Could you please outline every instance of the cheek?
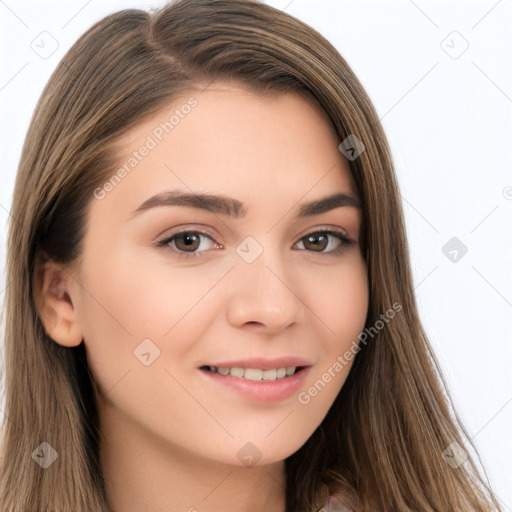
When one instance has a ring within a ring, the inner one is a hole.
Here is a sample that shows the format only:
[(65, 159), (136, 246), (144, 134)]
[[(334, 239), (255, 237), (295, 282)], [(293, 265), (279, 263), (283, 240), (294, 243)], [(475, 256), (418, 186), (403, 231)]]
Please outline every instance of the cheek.
[[(330, 273), (323, 281), (319, 280), (314, 292), (310, 296), (310, 306), (322, 327), (322, 341), (319, 345), (319, 360), (297, 398), (298, 403), (312, 416), (323, 417), (341, 389), (347, 377), (358, 351), (359, 342), (358, 337), (364, 329), (368, 308), (369, 293), (366, 267), (362, 259), (354, 259), (339, 273)], [(332, 277), (338, 275), (339, 279)]]
[[(89, 252), (82, 269), (80, 302), (77, 311), (86, 345), (89, 365), (101, 390), (109, 390), (128, 373), (130, 381), (143, 370), (137, 378), (141, 385), (145, 382), (150, 386), (158, 387), (157, 378), (169, 379), (163, 369), (178, 365), (186, 360), (205, 327), (204, 311), (209, 305), (208, 293), (219, 281), (225, 271), (207, 272), (199, 266), (186, 268), (166, 263), (164, 258), (157, 253), (151, 253), (153, 260), (142, 251), (121, 249), (109, 253)], [(143, 365), (151, 360), (150, 366)]]
[[(169, 361), (177, 361), (177, 366), (187, 359), (188, 352), (194, 345), (195, 338), (190, 335), (199, 320), (193, 307), (207, 291), (209, 283), (204, 283), (204, 291), (194, 286), (201, 281), (196, 277), (192, 286), (185, 271), (176, 270), (170, 275), (162, 276), (161, 267), (152, 266), (132, 256), (121, 257), (115, 255), (101, 258), (101, 265), (94, 264), (93, 257), (84, 269), (83, 293), (80, 298), (79, 317), (82, 327), (89, 366), (97, 388), (101, 395), (100, 406), (107, 423), (115, 424), (117, 417), (110, 417), (111, 409), (101, 406), (107, 402), (141, 425), (157, 432), (176, 432), (183, 437), (188, 430), (187, 424), (190, 408), (194, 405), (189, 396), (181, 387), (182, 378), (176, 375), (173, 366)], [(172, 410), (172, 414), (165, 413)]]
[(355, 256), (347, 260), (346, 264), (341, 265), (335, 270), (327, 269), (325, 273), (315, 275), (315, 286), (310, 287), (311, 291), (308, 295), (308, 304), (319, 323), (325, 327), (326, 334), (324, 348), (330, 353), (343, 350), (363, 330), (368, 308), (369, 292), (366, 266), (361, 258)]

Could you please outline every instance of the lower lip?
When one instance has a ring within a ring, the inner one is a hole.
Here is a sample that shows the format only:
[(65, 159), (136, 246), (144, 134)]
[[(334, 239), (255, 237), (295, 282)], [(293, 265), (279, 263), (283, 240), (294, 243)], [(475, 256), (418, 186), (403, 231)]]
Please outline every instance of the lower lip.
[(285, 400), (296, 393), (303, 384), (311, 367), (306, 367), (290, 376), (272, 381), (253, 381), (238, 377), (216, 373), (205, 370), (199, 370), (206, 378), (225, 386), (233, 390), (247, 398), (261, 402), (277, 402)]

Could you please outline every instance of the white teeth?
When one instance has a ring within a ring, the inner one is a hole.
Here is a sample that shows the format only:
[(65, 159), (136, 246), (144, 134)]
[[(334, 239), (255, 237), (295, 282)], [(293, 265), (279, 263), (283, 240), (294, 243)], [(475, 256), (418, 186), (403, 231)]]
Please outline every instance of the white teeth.
[(278, 368), (276, 374), (276, 378), (283, 378), (287, 375), (286, 370), (286, 368)]
[(230, 369), (230, 374), (235, 377), (240, 377), (240, 378), (244, 376), (244, 369), (242, 368), (236, 367)]
[(266, 370), (262, 371), (262, 378), (263, 380), (272, 381), (276, 380), (277, 374), (277, 370), (275, 369), (269, 369), (271, 370)]
[(240, 378), (244, 378), (248, 380), (257, 381), (263, 380), (266, 381), (272, 381), (290, 376), (294, 374), (296, 370), (296, 367), (286, 367), (270, 369), (266, 370), (250, 368), (232, 367), (234, 368), (208, 366), (209, 370), (214, 373), (218, 373), (225, 376), (229, 374), (229, 375)]
[(255, 381), (262, 380), (263, 372), (263, 370), (259, 369), (253, 369), (249, 368), (244, 370), (244, 372), (243, 377), (248, 380), (253, 380)]

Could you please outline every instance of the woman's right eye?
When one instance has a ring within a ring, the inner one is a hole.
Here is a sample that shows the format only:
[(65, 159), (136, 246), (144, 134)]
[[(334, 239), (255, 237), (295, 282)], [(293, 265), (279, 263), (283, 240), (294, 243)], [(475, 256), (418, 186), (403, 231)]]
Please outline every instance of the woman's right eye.
[(198, 256), (204, 251), (196, 251), (201, 244), (201, 237), (209, 240), (215, 244), (218, 249), (221, 246), (215, 242), (209, 234), (199, 231), (188, 231), (179, 231), (157, 243), (157, 247), (167, 247), (176, 252), (177, 252), (180, 257), (185, 257), (185, 258)]

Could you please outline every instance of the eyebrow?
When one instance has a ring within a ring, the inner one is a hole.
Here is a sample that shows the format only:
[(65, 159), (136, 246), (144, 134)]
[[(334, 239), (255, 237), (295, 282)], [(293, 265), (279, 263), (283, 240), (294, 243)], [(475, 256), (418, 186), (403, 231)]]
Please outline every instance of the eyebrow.
[[(143, 212), (156, 207), (180, 206), (201, 209), (210, 212), (236, 218), (241, 218), (245, 217), (247, 210), (243, 203), (233, 198), (220, 195), (189, 193), (176, 190), (162, 193), (149, 198), (140, 205), (132, 214), (129, 218), (130, 219)], [(348, 207), (360, 208), (360, 204), (358, 199), (354, 195), (345, 193), (336, 193), (301, 205), (296, 216), (299, 218), (321, 214), (340, 207)]]

